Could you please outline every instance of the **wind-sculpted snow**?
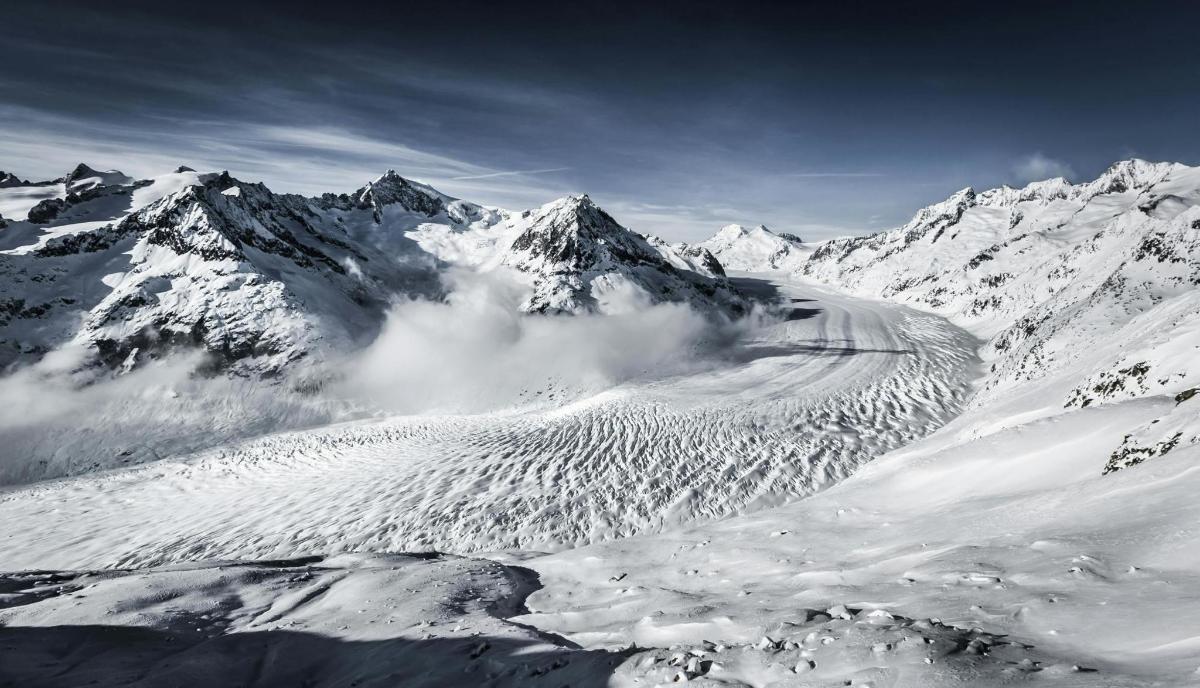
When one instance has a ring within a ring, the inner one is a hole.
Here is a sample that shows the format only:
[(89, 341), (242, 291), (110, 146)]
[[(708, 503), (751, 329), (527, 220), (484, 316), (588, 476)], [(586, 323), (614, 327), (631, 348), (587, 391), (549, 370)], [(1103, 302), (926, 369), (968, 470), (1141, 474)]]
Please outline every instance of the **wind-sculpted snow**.
[(777, 509), (525, 560), (522, 564), (539, 572), (543, 586), (526, 602), (531, 612), (515, 619), (593, 649), (657, 646), (659, 662), (623, 666), (621, 672), (648, 671), (662, 684), (684, 676), (752, 685), (867, 685), (900, 687), (1046, 685), (1080, 688), (1196, 686), (1200, 533), (1197, 529), (1200, 446), (1183, 447), (1138, 467), (1102, 476), (1095, 465), (1129, 428), (1191, 403), (1141, 399), (1079, 409), (1029, 422), (996, 410), (972, 409), (930, 437), (878, 459), (830, 490)]
[(0, 497), (0, 519), (39, 526), (10, 529), (0, 537), (0, 567), (134, 566), (211, 557), (289, 556), (298, 552), (535, 549), (558, 548), (668, 528), (697, 519), (725, 516), (783, 503), (840, 480), (873, 457), (929, 433), (953, 416), (966, 400), (975, 366), (973, 338), (935, 316), (784, 285), (783, 298), (792, 300), (789, 316), (728, 351), (722, 364), (691, 375), (634, 381), (574, 403), (465, 416), (408, 416), (271, 436), (181, 460), (16, 489)]

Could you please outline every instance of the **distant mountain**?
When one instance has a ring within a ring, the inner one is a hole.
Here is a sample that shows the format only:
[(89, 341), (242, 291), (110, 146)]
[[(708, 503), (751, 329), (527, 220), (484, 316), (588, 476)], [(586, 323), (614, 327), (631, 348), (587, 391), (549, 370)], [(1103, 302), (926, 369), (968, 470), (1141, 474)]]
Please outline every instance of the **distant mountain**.
[(508, 248), (502, 262), (530, 276), (534, 292), (522, 307), (525, 311), (543, 313), (573, 313), (605, 310), (606, 298), (627, 286), (652, 303), (667, 301), (685, 302), (705, 310), (720, 310), (737, 314), (748, 305), (727, 280), (719, 263), (704, 249), (672, 246), (660, 240), (644, 237), (625, 228), (592, 202), (587, 195), (568, 197), (543, 206), (522, 221), (522, 228)]
[(799, 237), (791, 234), (773, 232), (762, 224), (751, 228), (736, 224), (731, 224), (724, 227), (709, 239), (696, 245), (711, 252), (726, 269), (742, 271), (791, 271), (800, 267), (812, 251), (812, 246), (804, 243)]
[(200, 174), (184, 166), (168, 175), (137, 181), (117, 171), (100, 172), (81, 164), (59, 179), (30, 183), (6, 173), (0, 192), (0, 277), (0, 366), (25, 365), (64, 345), (80, 352), (82, 370), (127, 370), (176, 350), (199, 349), (208, 352), (207, 370), (271, 377), (303, 360), (316, 360), (366, 344), (376, 336), (390, 304), (398, 298), (443, 296), (441, 271), (452, 264), (477, 270), (510, 266), (532, 293), (522, 309), (540, 313), (601, 312), (617, 291), (630, 288), (642, 302), (681, 301), (707, 312), (740, 313), (746, 305), (710, 254), (698, 248), (676, 247), (628, 231), (584, 197), (569, 197), (530, 212), (516, 214), (459, 200), (390, 171), (352, 193), (309, 198), (272, 192), (265, 185), (243, 182), (223, 173)]
[(0, 170), (0, 188), (5, 188), (21, 186), (26, 186), (30, 184), (28, 181), (20, 179), (20, 178), (10, 173)]

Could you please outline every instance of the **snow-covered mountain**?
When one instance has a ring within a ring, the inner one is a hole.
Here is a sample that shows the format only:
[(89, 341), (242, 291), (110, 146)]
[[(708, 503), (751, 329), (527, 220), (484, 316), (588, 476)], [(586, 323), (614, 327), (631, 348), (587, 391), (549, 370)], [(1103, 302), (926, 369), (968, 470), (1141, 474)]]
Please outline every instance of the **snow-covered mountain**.
[(524, 219), (520, 231), (508, 247), (502, 263), (530, 276), (534, 293), (522, 306), (523, 310), (542, 313), (597, 311), (609, 311), (614, 296), (626, 297), (631, 287), (638, 296), (652, 303), (670, 301), (690, 303), (707, 309), (741, 313), (747, 304), (726, 279), (720, 264), (707, 251), (684, 246), (674, 247), (660, 240), (643, 236), (626, 229), (591, 201), (587, 195), (568, 197), (545, 205)]
[[(977, 407), (1022, 390), (1043, 389), (1058, 405), (1081, 406), (1147, 395), (1185, 395), (1200, 385), (1200, 289), (1200, 169), (1177, 164), (1129, 160), (1116, 163), (1094, 181), (1074, 185), (1061, 178), (979, 192), (968, 188), (922, 210), (905, 226), (876, 235), (823, 242), (798, 273), (861, 295), (886, 298), (944, 314), (988, 339), (983, 351), (991, 370), (973, 403)], [(1163, 453), (1180, 442), (1200, 442), (1200, 423), (1181, 430), (1175, 423), (1154, 424), (1171, 432), (1147, 429), (1144, 438), (1114, 454), (1115, 468), (1132, 457)]]
[(744, 271), (791, 271), (799, 268), (812, 251), (812, 245), (804, 243), (798, 236), (786, 233), (775, 233), (762, 224), (752, 228), (736, 224), (731, 224), (722, 228), (713, 237), (696, 245), (711, 252), (726, 269)]
[[(37, 202), (22, 221), (9, 223), (0, 260), (7, 309), (0, 328), (4, 341), (3, 363), (10, 364), (69, 343), (84, 352), (85, 362), (112, 368), (131, 368), (143, 360), (180, 347), (199, 347), (211, 354), (210, 365), (217, 369), (235, 367), (239, 372), (274, 374), (291, 362), (326, 350), (368, 341), (377, 330), (388, 302), (398, 294), (436, 294), (434, 262), (414, 245), (406, 252), (391, 243), (387, 253), (368, 242), (356, 240), (344, 226), (355, 213), (371, 215), (382, 203), (338, 206), (296, 196), (275, 194), (261, 184), (247, 184), (224, 174), (200, 174), (185, 170), (151, 180), (133, 181), (119, 173), (92, 173), (82, 165), (57, 184), (59, 194)], [(22, 192), (30, 187), (11, 187), (6, 192)]]
[(226, 174), (200, 174), (186, 167), (153, 179), (135, 180), (117, 171), (100, 172), (81, 164), (63, 177), (45, 182), (28, 182), (5, 172), (0, 189), (0, 215), (5, 225), (0, 237), (0, 366), (30, 363), (65, 345), (83, 357), (71, 365), (126, 370), (174, 349), (199, 348), (209, 353), (209, 369), (272, 376), (302, 359), (318, 359), (363, 345), (376, 337), (390, 303), (399, 298), (436, 298), (444, 293), (439, 271), (450, 264), (476, 269), (515, 268), (532, 292), (523, 310), (562, 313), (599, 310), (618, 292), (632, 290), (641, 302), (679, 301), (706, 311), (743, 312), (746, 302), (724, 278), (719, 264), (704, 250), (669, 245), (625, 230), (585, 196), (564, 198), (538, 210), (517, 214), (456, 199), (390, 171), (350, 194), (325, 194), (316, 198), (274, 193), (262, 184), (242, 182)]

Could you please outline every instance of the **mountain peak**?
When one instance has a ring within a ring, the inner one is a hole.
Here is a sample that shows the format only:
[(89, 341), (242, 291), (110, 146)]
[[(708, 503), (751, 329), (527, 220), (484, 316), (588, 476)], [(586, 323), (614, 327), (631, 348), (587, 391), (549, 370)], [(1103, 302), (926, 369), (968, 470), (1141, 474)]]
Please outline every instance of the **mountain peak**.
[(382, 221), (383, 208), (390, 205), (399, 204), (408, 210), (432, 217), (445, 210), (445, 202), (450, 198), (441, 194), (431, 187), (410, 180), (400, 175), (393, 169), (388, 169), (385, 173), (357, 191), (354, 197), (360, 206), (374, 208), (377, 222)]
[(724, 226), (710, 238), (696, 245), (710, 251), (726, 269), (747, 271), (764, 271), (794, 268), (803, 259), (807, 250), (798, 236), (785, 233), (776, 233), (763, 224), (750, 227), (735, 223)]
[(1175, 165), (1174, 163), (1160, 162), (1153, 162), (1138, 158), (1131, 158), (1113, 162), (1101, 176), (1113, 176), (1121, 174), (1144, 174), (1168, 170)]
[(764, 233), (772, 235), (777, 234), (762, 223), (751, 227), (736, 223), (732, 223), (722, 227), (712, 238), (735, 238), (756, 233)]
[(0, 170), (0, 188), (29, 185), (29, 182), (18, 177), (14, 174)]
[(68, 183), (75, 180), (88, 177), (98, 176), (99, 172), (84, 163), (79, 163), (65, 178)]
[(587, 193), (581, 194), (573, 194), (562, 197), (544, 205), (539, 212), (545, 212), (558, 209), (573, 210), (578, 210), (588, 208), (598, 208)]
[(395, 170), (390, 168), (370, 183), (376, 185), (383, 184), (407, 184), (408, 180), (401, 175)]
[(914, 218), (913, 222), (924, 222), (933, 217), (940, 217), (949, 213), (956, 213), (961, 215), (962, 210), (975, 204), (977, 195), (973, 187), (968, 186), (961, 189), (952, 194), (944, 200), (928, 206), (920, 210)]
[(527, 233), (548, 233), (560, 236), (568, 234), (588, 237), (589, 240), (604, 237), (632, 235), (635, 234), (618, 223), (586, 194), (571, 194), (546, 204), (536, 211)]
[[(705, 249), (681, 245), (672, 247), (656, 237), (643, 236), (623, 226), (593, 202), (587, 194), (572, 194), (546, 204), (528, 217), (528, 223), (511, 244), (503, 263), (531, 276), (535, 294), (521, 307), (524, 311), (545, 313), (605, 310), (606, 297), (601, 296), (615, 285), (630, 284), (643, 296), (653, 302), (668, 300), (688, 302), (701, 309), (712, 308), (740, 312), (744, 305), (739, 294), (724, 281), (722, 265)], [(598, 280), (600, 288), (593, 292), (592, 284)]]
[(587, 263), (592, 261), (602, 243), (631, 255), (644, 254), (648, 256), (651, 250), (641, 237), (618, 223), (585, 194), (566, 196), (541, 206), (532, 217), (528, 226), (516, 239), (512, 245), (513, 250), (536, 262), (545, 261), (549, 263)]
[(68, 186), (69, 190), (77, 191), (93, 187), (126, 185), (134, 182), (132, 178), (117, 170), (98, 171), (84, 163), (80, 163), (69, 173), (60, 180)]
[(1119, 193), (1134, 189), (1141, 189), (1157, 183), (1178, 167), (1178, 163), (1152, 162), (1136, 158), (1115, 162), (1095, 180), (1084, 186), (1092, 188), (1095, 193)]

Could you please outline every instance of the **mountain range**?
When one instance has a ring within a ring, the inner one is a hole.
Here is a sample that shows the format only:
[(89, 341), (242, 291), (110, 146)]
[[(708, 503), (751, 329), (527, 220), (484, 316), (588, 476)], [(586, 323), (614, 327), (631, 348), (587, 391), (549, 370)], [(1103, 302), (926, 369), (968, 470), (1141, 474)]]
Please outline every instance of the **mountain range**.
[(1190, 402), (1200, 384), (1200, 207), (1200, 168), (1135, 160), (1117, 162), (1095, 180), (1075, 185), (1061, 178), (981, 191), (967, 188), (919, 211), (904, 226), (872, 235), (814, 242), (759, 226), (728, 225), (698, 245), (676, 244), (626, 229), (585, 195), (568, 196), (532, 210), (513, 212), (456, 199), (390, 170), (353, 192), (308, 197), (275, 193), (262, 184), (184, 168), (144, 181), (81, 164), (58, 179), (34, 182), (0, 172), (0, 364), (12, 370), (42, 360), (88, 376), (129, 370), (177, 349), (203, 349), (205, 371), (271, 377), (297, 365), (365, 346), (375, 338), (396, 300), (445, 298), (447, 269), (459, 268), (502, 275), (526, 291), (519, 310), (540, 315), (617, 312), (634, 304), (682, 302), (713, 316), (738, 317), (751, 303), (726, 276), (725, 270), (782, 273), (861, 296), (890, 300), (944, 315), (981, 337), (988, 371), (971, 403), (977, 408), (1014, 394), (1035, 393), (1067, 408), (1149, 395), (1179, 396), (1180, 412), (1134, 431), (1109, 462), (1111, 471), (1200, 439)]
[(818, 244), (795, 274), (860, 296), (887, 299), (944, 315), (984, 339), (981, 355), (989, 367), (971, 403), (977, 409), (1009, 399), (1033, 399), (1072, 408), (1141, 397), (1168, 396), (1179, 400), (1175, 412), (1132, 431), (1112, 456), (1106, 470), (1115, 470), (1200, 440), (1200, 423), (1193, 399), (1200, 377), (1200, 167), (1135, 160), (1116, 162), (1095, 180), (1074, 185), (1061, 178), (981, 191), (967, 188), (921, 210), (904, 226), (870, 236), (831, 240)]
[(315, 198), (275, 193), (262, 184), (242, 182), (226, 173), (201, 174), (187, 168), (147, 180), (135, 180), (117, 171), (99, 172), (81, 164), (63, 178), (31, 183), (4, 172), (0, 198), (4, 227), (0, 237), (0, 365), (19, 368), (62, 348), (74, 352), (67, 363), (82, 371), (127, 370), (181, 348), (206, 350), (208, 370), (271, 377), (304, 359), (317, 359), (369, 343), (378, 333), (389, 305), (399, 299), (444, 297), (443, 270), (456, 265), (505, 274), (531, 290), (521, 309), (532, 314), (605, 312), (616, 293), (632, 292), (640, 302), (680, 301), (712, 314), (738, 315), (748, 303), (726, 279), (718, 262), (703, 248), (677, 246), (627, 230), (585, 196), (568, 197), (520, 214), (460, 201), (390, 171), (350, 194), (327, 193)]

